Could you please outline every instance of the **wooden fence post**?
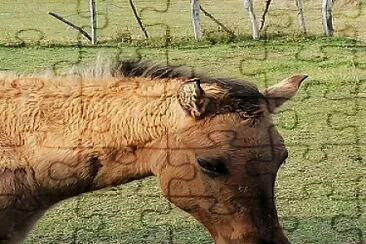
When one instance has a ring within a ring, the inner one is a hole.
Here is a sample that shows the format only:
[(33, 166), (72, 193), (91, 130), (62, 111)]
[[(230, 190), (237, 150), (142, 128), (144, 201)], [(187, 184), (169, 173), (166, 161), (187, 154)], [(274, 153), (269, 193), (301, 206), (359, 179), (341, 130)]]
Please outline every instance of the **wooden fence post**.
[(333, 30), (332, 13), (333, 0), (322, 0), (322, 5), (321, 9), (322, 15), (322, 22), (324, 33), (327, 36), (332, 36), (333, 34), (334, 28)]
[(90, 10), (91, 32), (91, 36), (92, 40), (91, 41), (93, 45), (96, 44), (97, 40), (96, 33), (96, 15), (95, 4), (95, 0), (90, 0)]
[(252, 35), (254, 40), (258, 40), (260, 38), (259, 29), (257, 21), (253, 8), (252, 0), (244, 0), (244, 7), (247, 11), (249, 15), (249, 17), (252, 27)]
[(192, 19), (193, 29), (196, 42), (197, 41), (201, 40), (202, 36), (201, 26), (199, 13), (200, 9), (200, 5), (198, 0), (191, 0), (191, 7)]
[(302, 0), (295, 0), (297, 9), (297, 13), (298, 21), (300, 29), (303, 33), (306, 33), (307, 31), (305, 25), (305, 21), (304, 17), (303, 8)]

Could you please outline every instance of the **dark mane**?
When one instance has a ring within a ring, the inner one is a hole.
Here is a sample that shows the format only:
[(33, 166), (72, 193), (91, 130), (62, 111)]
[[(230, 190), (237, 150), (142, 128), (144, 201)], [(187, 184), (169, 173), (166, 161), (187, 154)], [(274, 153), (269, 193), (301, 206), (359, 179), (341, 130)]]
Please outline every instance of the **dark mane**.
[(191, 71), (181, 66), (164, 65), (160, 65), (147, 61), (124, 60), (117, 62), (113, 69), (112, 76), (137, 77), (143, 77), (163, 79), (181, 79), (183, 82), (195, 78), (200, 79), (201, 83), (215, 84), (224, 90), (226, 94), (225, 99), (220, 101), (220, 112), (224, 112), (227, 110), (238, 112), (243, 115), (252, 117), (258, 113), (260, 100), (264, 98), (255, 85), (247, 81), (228, 78), (221, 78), (211, 77)]

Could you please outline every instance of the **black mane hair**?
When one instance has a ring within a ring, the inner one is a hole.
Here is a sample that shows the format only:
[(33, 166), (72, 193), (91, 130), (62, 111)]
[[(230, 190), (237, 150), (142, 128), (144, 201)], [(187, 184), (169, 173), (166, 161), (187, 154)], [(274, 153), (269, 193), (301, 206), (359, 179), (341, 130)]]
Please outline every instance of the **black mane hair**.
[(222, 110), (230, 110), (230, 112), (237, 112), (243, 115), (251, 117), (258, 114), (260, 106), (259, 107), (260, 102), (264, 97), (255, 85), (247, 81), (228, 78), (221, 78), (211, 77), (192, 71), (190, 72), (185, 68), (181, 66), (163, 65), (155, 64), (149, 61), (129, 60), (123, 60), (117, 62), (113, 68), (112, 76), (137, 77), (141, 77), (163, 79), (179, 79), (183, 81), (187, 81), (197, 77), (203, 85), (204, 83), (215, 84), (224, 90), (226, 94), (225, 99), (220, 101), (220, 112), (225, 112)]

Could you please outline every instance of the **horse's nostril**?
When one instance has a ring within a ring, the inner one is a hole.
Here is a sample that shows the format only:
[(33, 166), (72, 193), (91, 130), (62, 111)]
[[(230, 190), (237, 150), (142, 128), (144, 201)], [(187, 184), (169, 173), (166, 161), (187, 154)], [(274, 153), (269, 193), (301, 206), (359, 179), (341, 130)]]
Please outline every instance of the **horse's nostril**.
[(282, 164), (284, 164), (289, 155), (287, 150), (286, 148), (282, 156), (281, 163)]

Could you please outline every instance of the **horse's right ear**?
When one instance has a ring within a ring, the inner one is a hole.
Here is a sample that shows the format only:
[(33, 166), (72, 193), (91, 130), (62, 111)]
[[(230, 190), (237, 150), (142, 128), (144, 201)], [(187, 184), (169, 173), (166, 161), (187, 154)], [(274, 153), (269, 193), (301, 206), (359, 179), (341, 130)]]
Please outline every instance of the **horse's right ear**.
[(202, 88), (200, 83), (200, 79), (196, 78), (194, 78), (182, 84), (178, 91), (178, 100), (180, 104), (187, 113), (191, 116), (196, 119), (200, 119), (205, 112), (208, 104), (209, 103), (209, 99), (206, 95), (204, 90)]

